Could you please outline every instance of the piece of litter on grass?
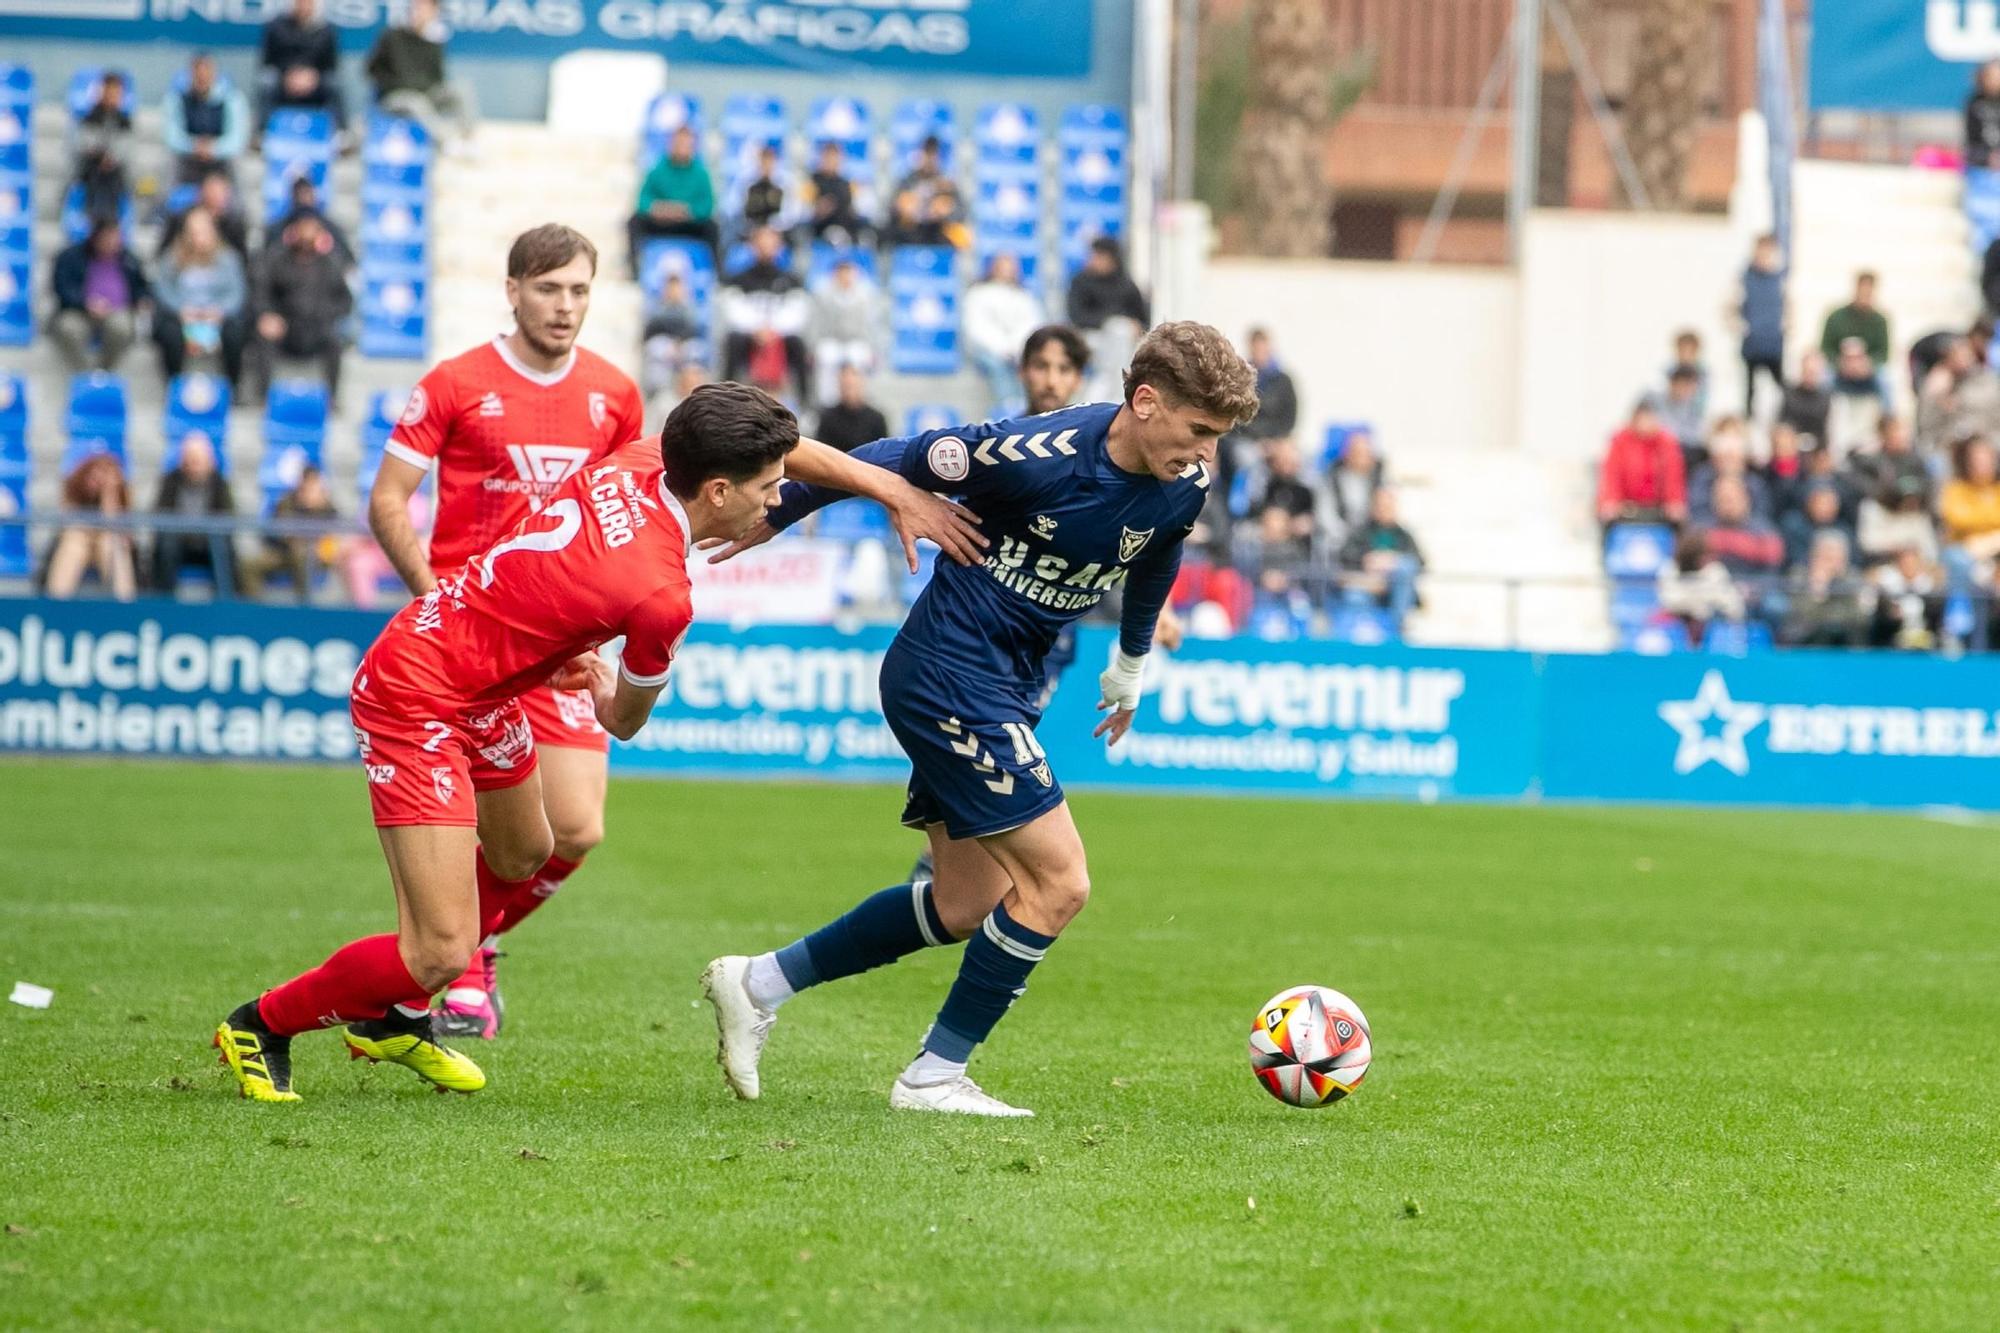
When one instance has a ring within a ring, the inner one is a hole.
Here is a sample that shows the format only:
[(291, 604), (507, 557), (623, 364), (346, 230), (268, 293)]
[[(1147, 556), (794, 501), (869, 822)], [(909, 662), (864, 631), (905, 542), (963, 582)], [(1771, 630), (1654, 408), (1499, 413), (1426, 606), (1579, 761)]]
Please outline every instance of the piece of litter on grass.
[(54, 994), (52, 989), (24, 981), (16, 981), (9, 997), (12, 1002), (27, 1007), (37, 1009), (46, 1009), (51, 1006)]
[(1254, 1196), (1248, 1196), (1246, 1200), (1247, 1210), (1252, 1213), (1256, 1212), (1257, 1205)]

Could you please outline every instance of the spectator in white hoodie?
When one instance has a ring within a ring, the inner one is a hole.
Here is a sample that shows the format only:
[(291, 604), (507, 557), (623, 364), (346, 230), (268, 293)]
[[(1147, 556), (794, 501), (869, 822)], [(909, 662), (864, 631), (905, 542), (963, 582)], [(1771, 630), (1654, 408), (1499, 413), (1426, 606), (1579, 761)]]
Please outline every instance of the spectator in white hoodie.
[(838, 260), (830, 276), (812, 291), (811, 331), (814, 359), (815, 401), (822, 409), (838, 401), (841, 370), (851, 366), (866, 376), (872, 374), (880, 363), (878, 343), (883, 323), (879, 290), (851, 257)]
[(1021, 284), (1019, 259), (1004, 249), (991, 256), (984, 278), (968, 288), (964, 301), (961, 332), (974, 365), (989, 385), (989, 414), (1004, 416), (1019, 399), (1019, 353), (1029, 334), (1046, 322), (1046, 311), (1041, 301)]

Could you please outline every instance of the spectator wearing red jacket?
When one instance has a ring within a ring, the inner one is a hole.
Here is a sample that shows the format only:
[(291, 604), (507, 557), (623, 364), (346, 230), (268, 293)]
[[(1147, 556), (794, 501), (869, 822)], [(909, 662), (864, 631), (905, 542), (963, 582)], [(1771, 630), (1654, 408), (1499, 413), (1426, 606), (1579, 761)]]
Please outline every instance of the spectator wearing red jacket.
[(1613, 435), (1601, 471), (1597, 504), (1600, 521), (1607, 525), (1620, 521), (1682, 522), (1687, 516), (1685, 463), (1680, 442), (1665, 426), (1650, 403), (1642, 402), (1635, 407), (1627, 427)]

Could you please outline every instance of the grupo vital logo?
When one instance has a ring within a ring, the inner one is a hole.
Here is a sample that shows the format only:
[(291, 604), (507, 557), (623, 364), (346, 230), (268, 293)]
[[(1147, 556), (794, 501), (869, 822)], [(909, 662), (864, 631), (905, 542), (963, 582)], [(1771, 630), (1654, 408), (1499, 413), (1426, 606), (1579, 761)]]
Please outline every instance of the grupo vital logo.
[(1707, 670), (1692, 698), (1660, 703), (1657, 715), (1679, 735), (1672, 766), (1677, 775), (1691, 775), (1711, 763), (1740, 778), (1752, 769), (1753, 742), (1761, 738), (1763, 752), (1775, 756), (1839, 756), (1956, 759), (2000, 758), (2000, 713), (1980, 708), (1885, 706), (1861, 704), (1746, 701), (1733, 696), (1722, 670)]

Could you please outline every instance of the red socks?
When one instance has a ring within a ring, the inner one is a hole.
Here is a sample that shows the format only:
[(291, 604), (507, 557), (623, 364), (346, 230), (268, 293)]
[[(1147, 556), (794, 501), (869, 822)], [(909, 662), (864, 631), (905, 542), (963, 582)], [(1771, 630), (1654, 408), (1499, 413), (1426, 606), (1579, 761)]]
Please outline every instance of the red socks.
[(516, 898), (526, 897), (534, 886), (540, 873), (523, 880), (503, 880), (491, 870), (482, 853), (476, 858), (476, 875), (478, 891), (480, 926), (482, 938), (496, 934), (505, 929), (510, 907)]
[(395, 933), (366, 937), (341, 947), (325, 963), (267, 992), (258, 1003), (259, 1017), (272, 1032), (286, 1037), (310, 1030), (378, 1018), (397, 1003), (421, 1008), (429, 1004), (429, 995), (419, 987), (401, 958)]
[(497, 925), (488, 927), (488, 934), (500, 934), (512, 929), (554, 895), (562, 885), (582, 864), (581, 858), (571, 861), (552, 856), (522, 889), (513, 893), (501, 914)]

